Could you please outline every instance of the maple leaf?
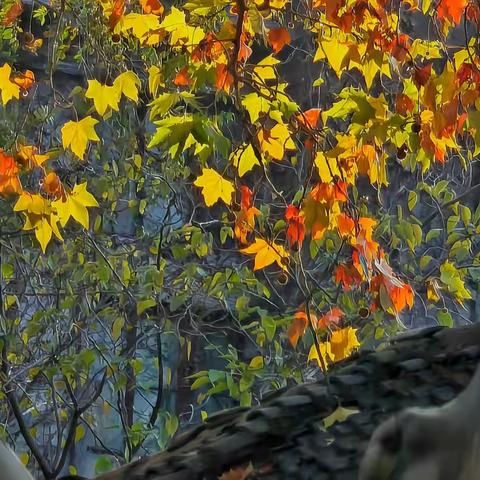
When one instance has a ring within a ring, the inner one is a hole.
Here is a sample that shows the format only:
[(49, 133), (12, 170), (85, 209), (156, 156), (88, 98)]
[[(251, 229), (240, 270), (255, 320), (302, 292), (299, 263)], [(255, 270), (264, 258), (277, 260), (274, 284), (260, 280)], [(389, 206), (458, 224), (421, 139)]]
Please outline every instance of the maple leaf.
[(337, 362), (348, 357), (360, 344), (358, 340), (356, 334), (357, 330), (351, 327), (347, 327), (342, 329), (336, 330), (332, 332), (331, 337), (329, 341), (330, 347), (334, 362)]
[(96, 80), (88, 80), (88, 87), (85, 94), (85, 97), (93, 100), (94, 106), (99, 115), (104, 116), (108, 109), (111, 108), (118, 112), (121, 93), (118, 87), (105, 85)]
[(305, 235), (305, 218), (303, 214), (296, 206), (292, 205), (288, 205), (285, 214), (285, 218), (287, 221), (288, 226), (287, 229), (287, 237), (292, 247), (298, 243), (298, 247), (301, 248)]
[(188, 71), (188, 65), (184, 67), (176, 74), (176, 75), (173, 81), (173, 83), (177, 86), (186, 86), (190, 85), (191, 81)]
[(89, 140), (95, 141), (99, 141), (100, 139), (97, 134), (94, 127), (99, 121), (89, 116), (88, 116), (78, 122), (72, 121), (65, 123), (61, 130), (62, 136), (62, 143), (64, 148), (70, 148), (73, 153), (82, 160)]
[(40, 244), (41, 248), (44, 253), (52, 237), (52, 232), (59, 240), (63, 240), (57, 226), (58, 218), (55, 211), (52, 210), (50, 201), (38, 194), (31, 194), (27, 192), (22, 192), (17, 202), (14, 207), (14, 211), (20, 211), (24, 212), (26, 219), (23, 230), (34, 230), (35, 235), (37, 240)]
[(37, 147), (33, 146), (23, 145), (18, 148), (17, 154), (17, 159), (23, 166), (28, 168), (39, 167), (46, 161), (50, 158), (48, 154), (39, 154)]
[(7, 27), (13, 25), (18, 18), (19, 18), (23, 11), (23, 6), (22, 1), (18, 0), (12, 4), (5, 14), (5, 15), (1, 23), (2, 26)]
[(256, 238), (254, 243), (250, 245), (250, 246), (240, 250), (240, 252), (251, 255), (255, 255), (254, 271), (267, 267), (273, 263), (277, 263), (280, 268), (286, 270), (285, 260), (288, 258), (288, 254), (282, 245), (277, 244), (273, 242), (269, 243), (263, 239), (259, 238)]
[(75, 185), (73, 189), (70, 193), (67, 192), (63, 197), (53, 202), (52, 201), (52, 206), (57, 212), (60, 223), (63, 228), (71, 217), (79, 223), (87, 230), (89, 227), (89, 215), (87, 207), (97, 207), (99, 206), (95, 198), (86, 190), (87, 186), (86, 182)]
[(239, 147), (231, 153), (229, 159), (238, 170), (238, 175), (241, 177), (251, 170), (256, 165), (260, 166), (260, 163), (251, 144), (244, 144)]
[(116, 78), (113, 83), (113, 87), (117, 89), (119, 93), (125, 96), (135, 102), (138, 102), (138, 90), (141, 85), (141, 81), (135, 73), (131, 71), (125, 71)]
[(227, 65), (223, 64), (218, 64), (216, 68), (215, 75), (215, 87), (219, 90), (223, 90), (228, 93), (229, 93), (233, 84), (234, 80), (233, 76), (230, 72)]
[(232, 195), (235, 190), (234, 186), (231, 181), (225, 179), (217, 172), (213, 169), (209, 168), (202, 168), (202, 174), (195, 180), (194, 185), (201, 188), (204, 199), (207, 206), (211, 206), (221, 199), (228, 205), (231, 205), (232, 199)]
[(273, 28), (269, 30), (268, 35), (268, 40), (273, 49), (275, 53), (279, 53), (283, 48), (286, 44), (290, 44), (291, 38), (289, 31), (283, 27), (278, 28)]
[(318, 327), (316, 328), (321, 328), (326, 329), (331, 327), (332, 325), (336, 327), (341, 320), (344, 314), (340, 308), (336, 307), (332, 307), (329, 311), (318, 319)]
[(46, 194), (54, 199), (58, 199), (62, 198), (63, 201), (66, 201), (66, 193), (60, 179), (54, 172), (49, 172), (46, 176), (41, 183), (41, 188)]
[(259, 130), (258, 137), (260, 147), (263, 153), (278, 161), (282, 160), (285, 154), (285, 150), (295, 150), (296, 148), (286, 124), (278, 123), (270, 130), (263, 128)]
[(16, 73), (11, 80), (23, 90), (25, 91), (32, 87), (32, 86), (35, 82), (35, 78), (34, 74), (31, 70), (27, 70), (23, 73)]
[[(295, 349), (297, 347), (298, 341), (305, 333), (309, 323), (308, 315), (305, 311), (301, 310), (295, 313), (293, 320), (287, 331), (287, 336), (290, 342)], [(317, 319), (316, 314), (310, 313), (310, 319), (314, 330), (318, 329), (317, 328)]]
[(317, 127), (318, 121), (321, 116), (321, 109), (313, 108), (301, 113), (297, 115), (297, 121), (304, 126), (309, 129), (316, 129)]
[(458, 24), (465, 9), (468, 3), (468, 0), (441, 0), (437, 7), (438, 17), (442, 20), (446, 18), (451, 20), (455, 23)]
[(357, 269), (351, 264), (341, 264), (336, 268), (335, 275), (335, 280), (337, 283), (341, 283), (345, 291), (349, 291), (353, 286), (357, 286), (361, 284), (363, 279), (360, 275)]
[(250, 207), (245, 209), (240, 210), (235, 216), (235, 222), (234, 233), (236, 238), (239, 239), (242, 244), (248, 243), (247, 236), (249, 233), (253, 232), (255, 224), (255, 217), (261, 214), (260, 210), (255, 207)]
[(162, 15), (164, 11), (164, 7), (163, 6), (159, 1), (160, 0), (140, 0), (140, 4), (144, 12), (148, 14)]
[(122, 17), (125, 11), (125, 0), (115, 0), (108, 21), (110, 28), (113, 30), (118, 23)]
[(0, 87), (2, 102), (5, 105), (13, 98), (19, 99), (20, 95), (20, 87), (14, 82), (10, 80), (12, 70), (9, 64), (5, 63), (0, 69)]
[(22, 192), (22, 187), (18, 175), (19, 169), (17, 164), (13, 156), (6, 155), (2, 149), (0, 149), (0, 193), (4, 195), (16, 194)]

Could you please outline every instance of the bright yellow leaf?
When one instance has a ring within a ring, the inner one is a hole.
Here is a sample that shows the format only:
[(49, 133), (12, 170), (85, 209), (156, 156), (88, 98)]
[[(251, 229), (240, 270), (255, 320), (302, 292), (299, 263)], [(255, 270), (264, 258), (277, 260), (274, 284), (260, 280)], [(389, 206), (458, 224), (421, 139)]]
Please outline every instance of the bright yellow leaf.
[(119, 90), (119, 92), (135, 102), (138, 102), (138, 89), (141, 85), (140, 79), (138, 77), (134, 72), (130, 71), (126, 71), (119, 75), (115, 80), (113, 86)]
[(99, 115), (104, 116), (110, 107), (117, 112), (119, 108), (118, 104), (120, 100), (121, 92), (116, 85), (112, 86), (104, 85), (96, 80), (88, 80), (88, 87), (84, 97), (94, 100), (93, 101), (95, 108)]
[(62, 143), (64, 148), (70, 148), (74, 154), (82, 160), (89, 140), (96, 141), (100, 140), (96, 132), (94, 127), (99, 121), (89, 116), (77, 122), (73, 121), (68, 122), (61, 128), (62, 138)]
[(64, 227), (70, 218), (71, 216), (87, 230), (89, 226), (89, 215), (87, 207), (97, 207), (99, 206), (95, 198), (86, 190), (87, 184), (85, 181), (84, 183), (75, 185), (71, 193), (66, 193), (66, 200), (64, 201), (61, 199), (55, 201), (51, 204), (57, 211), (60, 223)]
[(338, 37), (333, 36), (329, 39), (321, 38), (319, 47), (314, 58), (314, 62), (321, 60), (325, 58), (327, 59), (330, 65), (337, 75), (340, 76), (344, 60), (349, 53), (350, 49), (349, 44), (340, 40)]
[(242, 177), (246, 173), (253, 169), (255, 165), (261, 165), (257, 157), (251, 144), (246, 145), (244, 144), (232, 152), (229, 159), (237, 169), (239, 176)]
[(318, 169), (320, 178), (322, 182), (327, 183), (332, 182), (334, 177), (342, 178), (342, 174), (338, 166), (338, 159), (326, 157), (324, 152), (318, 151), (315, 158), (315, 163)]
[(138, 39), (142, 42), (147, 41), (150, 34), (154, 35), (160, 28), (159, 16), (152, 14), (142, 14), (132, 12), (122, 16), (115, 29), (115, 33), (126, 33), (131, 32)]
[(357, 329), (350, 327), (345, 328), (333, 331), (330, 340), (330, 346), (335, 362), (337, 362), (348, 357), (353, 351), (355, 349), (360, 346), (359, 342), (356, 335)]
[(23, 145), (17, 150), (17, 155), (23, 163), (28, 165), (30, 167), (38, 167), (42, 165), (46, 161), (50, 158), (48, 154), (39, 154), (37, 147), (33, 146)]
[(272, 55), (268, 56), (258, 63), (256, 67), (254, 67), (254, 72), (262, 81), (273, 80), (277, 78), (275, 66), (281, 62)]
[(165, 86), (160, 68), (156, 65), (152, 65), (148, 70), (149, 77), (148, 80), (148, 85), (150, 94), (154, 97), (156, 97), (159, 89), (161, 86)]
[(228, 205), (230, 205), (232, 201), (232, 194), (236, 191), (232, 182), (223, 178), (220, 174), (213, 169), (207, 168), (202, 168), (202, 174), (195, 180), (194, 185), (201, 188), (204, 199), (207, 206), (211, 206), (221, 199)]
[(256, 238), (254, 243), (248, 247), (240, 250), (241, 252), (246, 254), (255, 255), (254, 269), (255, 271), (266, 267), (276, 262), (279, 267), (285, 270), (286, 269), (285, 260), (289, 255), (282, 245), (274, 243), (270, 243), (260, 238)]
[(286, 150), (295, 150), (296, 148), (289, 131), (287, 125), (278, 122), (271, 130), (261, 129), (258, 135), (261, 149), (264, 154), (268, 155), (274, 159), (279, 161), (283, 159)]
[(0, 87), (2, 103), (5, 105), (13, 98), (19, 99), (20, 95), (20, 87), (15, 83), (10, 80), (11, 72), (11, 66), (6, 63), (0, 68)]

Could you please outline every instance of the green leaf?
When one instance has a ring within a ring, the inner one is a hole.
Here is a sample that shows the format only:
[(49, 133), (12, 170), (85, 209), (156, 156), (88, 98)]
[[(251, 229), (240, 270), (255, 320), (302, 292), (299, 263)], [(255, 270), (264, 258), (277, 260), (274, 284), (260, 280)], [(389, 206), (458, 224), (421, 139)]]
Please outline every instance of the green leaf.
[(410, 191), (408, 197), (408, 207), (411, 212), (415, 207), (418, 201), (418, 194), (414, 191)]

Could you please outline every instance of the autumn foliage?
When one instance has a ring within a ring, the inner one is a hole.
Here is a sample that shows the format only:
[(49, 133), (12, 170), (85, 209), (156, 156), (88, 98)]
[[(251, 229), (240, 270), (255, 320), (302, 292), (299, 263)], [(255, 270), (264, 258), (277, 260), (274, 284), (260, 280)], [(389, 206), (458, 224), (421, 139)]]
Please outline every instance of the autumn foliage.
[[(62, 96), (54, 89), (44, 119), (56, 118), (46, 143), (42, 128), (19, 120), (0, 150), (0, 192), (11, 213), (23, 221), (21, 229), (34, 235), (45, 257), (79, 228), (91, 238), (104, 234), (100, 212), (119, 209), (115, 192), (107, 190), (105, 176), (118, 177), (120, 169), (137, 188), (126, 204), (143, 214), (148, 207), (144, 189), (171, 193), (179, 183), (189, 191), (180, 200), (192, 202), (192, 214), (178, 232), (171, 228), (169, 235), (180, 242), (171, 248), (175, 260), (193, 255), (198, 264), (228, 250), (235, 267), (201, 270), (196, 281), (204, 293), (227, 305), (231, 295), (240, 328), (257, 345), (260, 361), (247, 362), (221, 380), (200, 374), (195, 388), (208, 385), (212, 394), (226, 388), (245, 405), (251, 401), (250, 389), (263, 370), (278, 368), (273, 359), (284, 356), (286, 362), (315, 362), (323, 369), (353, 353), (363, 339), (378, 339), (400, 329), (420, 300), (422, 310), (444, 325), (453, 323), (448, 309), (463, 308), (472, 296), (468, 286), (479, 265), (475, 248), (480, 219), (466, 184), (474, 182), (474, 165), (480, 151), (480, 60), (477, 34), (480, 27), (480, 6), (476, 1), (456, 0), (394, 2), (353, 0), (186, 0), (170, 6), (158, 0), (83, 0), (82, 21), (97, 14), (94, 35), (82, 30), (82, 23), (61, 26), (65, 43), (50, 67), (54, 70), (68, 57), (82, 66), (94, 57), (99, 65), (83, 69), (84, 81)], [(39, 81), (31, 71), (20, 66), (13, 56), (0, 64), (1, 111), (18, 119), (43, 86), (53, 85), (53, 73)], [(13, 52), (41, 54), (51, 33), (35, 36), (22, 21), (25, 8), (21, 0), (8, 0), (0, 11), (0, 24)], [(44, 31), (67, 11), (75, 20), (76, 10), (53, 2), (31, 14)], [(167, 270), (161, 235), (149, 244), (149, 261), (163, 274)], [(132, 294), (138, 315), (160, 303), (160, 288), (143, 295)], [(190, 298), (186, 289), (168, 299), (172, 313)], [(127, 138), (114, 162), (108, 152), (123, 134)], [(276, 300), (282, 299), (274, 314), (267, 310)], [(128, 292), (129, 268), (121, 292)], [(306, 70), (290, 68), (294, 60)], [(176, 283), (191, 286), (184, 276)], [(424, 32), (411, 25), (428, 25)], [(451, 45), (452, 35), (463, 40)]]

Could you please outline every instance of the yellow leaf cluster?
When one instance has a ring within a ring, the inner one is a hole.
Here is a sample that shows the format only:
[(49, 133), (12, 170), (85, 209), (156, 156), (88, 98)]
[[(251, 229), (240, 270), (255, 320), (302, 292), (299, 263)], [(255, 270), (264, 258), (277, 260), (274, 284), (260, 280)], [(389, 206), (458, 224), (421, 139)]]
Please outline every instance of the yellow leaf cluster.
[(115, 111), (119, 111), (119, 104), (122, 95), (138, 103), (138, 89), (141, 83), (137, 75), (131, 71), (126, 71), (119, 75), (115, 80), (111, 86), (103, 84), (96, 80), (89, 80), (86, 92), (85, 97), (93, 100), (94, 106), (99, 115), (104, 116), (108, 113), (110, 108)]
[(34, 230), (38, 242), (39, 242), (44, 253), (51, 239), (53, 233), (59, 240), (64, 241), (58, 227), (58, 222), (63, 228), (71, 216), (87, 230), (89, 226), (89, 215), (87, 207), (98, 207), (98, 204), (94, 197), (86, 190), (87, 183), (75, 185), (71, 192), (65, 192), (65, 197), (52, 202), (48, 199), (38, 194), (33, 194), (23, 191), (20, 195), (14, 207), (14, 211), (24, 213), (26, 217), (25, 223), (23, 227), (24, 230)]

